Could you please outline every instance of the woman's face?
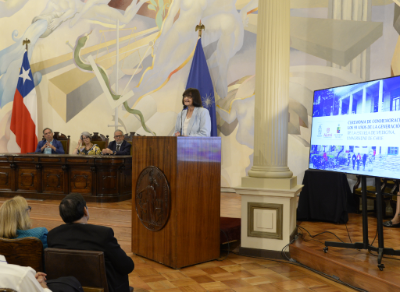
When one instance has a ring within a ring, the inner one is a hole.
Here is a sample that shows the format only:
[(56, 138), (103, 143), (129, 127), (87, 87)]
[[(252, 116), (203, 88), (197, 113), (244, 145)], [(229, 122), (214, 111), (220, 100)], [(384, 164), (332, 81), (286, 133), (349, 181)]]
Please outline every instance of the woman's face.
[(184, 105), (188, 107), (188, 106), (192, 106), (193, 104), (193, 97), (191, 96), (184, 96)]
[(90, 144), (90, 138), (84, 135), (82, 135), (83, 142), (87, 145)]

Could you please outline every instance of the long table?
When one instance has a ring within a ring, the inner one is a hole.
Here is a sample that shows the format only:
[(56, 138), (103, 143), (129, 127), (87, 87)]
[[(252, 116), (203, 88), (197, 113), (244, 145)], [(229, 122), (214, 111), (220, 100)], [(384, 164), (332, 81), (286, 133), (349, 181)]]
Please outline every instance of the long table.
[(132, 156), (92, 156), (70, 155), (18, 154), (0, 154), (0, 196), (5, 197), (12, 197), (16, 195), (20, 195), (26, 198), (45, 199), (61, 199), (66, 195), (72, 193), (79, 193), (83, 195), (87, 201), (102, 202), (113, 202), (131, 199), (132, 195)]

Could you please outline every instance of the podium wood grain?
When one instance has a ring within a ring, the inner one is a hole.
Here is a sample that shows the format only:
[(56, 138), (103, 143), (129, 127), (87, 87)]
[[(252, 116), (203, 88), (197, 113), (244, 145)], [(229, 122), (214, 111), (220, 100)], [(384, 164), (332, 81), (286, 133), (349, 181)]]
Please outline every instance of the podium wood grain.
[[(220, 205), (221, 143), (220, 138), (177, 137), (138, 137), (133, 140), (132, 195), (132, 252), (174, 268), (179, 268), (219, 258), (220, 235)], [(164, 228), (158, 231), (152, 231), (146, 228), (141, 222), (136, 211), (135, 200), (135, 195), (137, 180), (141, 172), (149, 166), (154, 166), (160, 169), (166, 177), (170, 186), (171, 202), (170, 216)]]

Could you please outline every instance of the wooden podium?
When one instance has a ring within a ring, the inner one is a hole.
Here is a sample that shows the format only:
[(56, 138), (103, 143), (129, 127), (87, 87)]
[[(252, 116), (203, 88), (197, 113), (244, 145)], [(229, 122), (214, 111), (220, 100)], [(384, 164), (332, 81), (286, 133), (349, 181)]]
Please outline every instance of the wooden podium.
[(135, 137), (132, 142), (132, 252), (136, 254), (174, 268), (179, 268), (200, 263), (218, 258), (220, 253), (220, 192), (221, 162), (221, 139), (217, 137), (210, 138), (198, 137)]

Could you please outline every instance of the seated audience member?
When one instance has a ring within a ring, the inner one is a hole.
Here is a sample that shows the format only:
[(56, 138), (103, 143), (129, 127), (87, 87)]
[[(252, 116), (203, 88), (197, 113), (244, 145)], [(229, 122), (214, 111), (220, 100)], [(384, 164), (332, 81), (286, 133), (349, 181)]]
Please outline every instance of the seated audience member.
[(383, 223), (383, 226), (386, 227), (400, 228), (400, 192), (397, 193), (396, 211), (394, 215), (393, 219), (390, 220)]
[(116, 130), (114, 133), (114, 137), (115, 141), (113, 141), (109, 144), (108, 148), (102, 150), (102, 154), (119, 155), (130, 155), (131, 144), (125, 141), (123, 132), (120, 130)]
[(85, 131), (81, 133), (80, 139), (78, 142), (77, 146), (73, 152), (73, 154), (84, 155), (100, 155), (101, 151), (98, 145), (92, 143), (91, 140), (92, 139), (90, 133)]
[(35, 237), (41, 240), (43, 244), (43, 249), (47, 248), (47, 237), (48, 233), (47, 229), (43, 227), (39, 227), (31, 229), (31, 225), (30, 214), (31, 208), (23, 197), (19, 196), (16, 196), (13, 198), (5, 201), (0, 208), (0, 237), (12, 239), (18, 238), (31, 237)]
[(37, 153), (52, 154), (65, 154), (62, 144), (58, 140), (54, 139), (53, 138), (53, 133), (51, 129), (46, 127), (43, 131), (44, 136), (45, 140), (39, 141), (38, 145), (35, 152)]
[(56, 227), (49, 232), (48, 239), (49, 247), (53, 248), (83, 250), (104, 251), (107, 279), (110, 292), (129, 292), (129, 285), (128, 274), (132, 272), (134, 268), (134, 264), (131, 258), (122, 250), (115, 237), (112, 228), (102, 226), (87, 224), (89, 219), (89, 212), (84, 199), (82, 195), (78, 194), (68, 194), (61, 202), (59, 208), (60, 216), (66, 224)]
[(36, 273), (31, 267), (27, 267), (16, 265), (8, 264), (4, 261), (0, 261), (0, 288), (10, 288), (16, 291), (20, 291), (25, 292), (25, 291), (34, 292), (53, 292), (48, 287), (46, 281), (46, 274), (41, 272)]

